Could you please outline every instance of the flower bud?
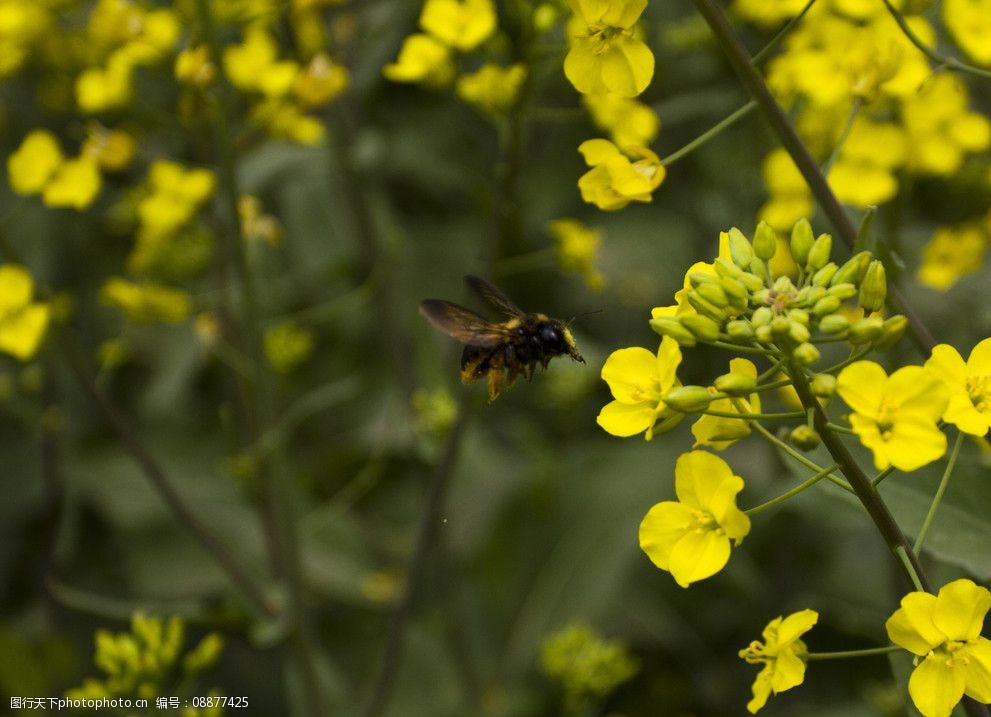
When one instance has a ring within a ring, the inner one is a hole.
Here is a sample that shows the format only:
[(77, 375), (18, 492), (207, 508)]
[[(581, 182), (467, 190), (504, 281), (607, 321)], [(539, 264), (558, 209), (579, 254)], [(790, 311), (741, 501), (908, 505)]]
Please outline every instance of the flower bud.
[(749, 293), (746, 287), (740, 280), (730, 277), (722, 277), (719, 283), (723, 290), (730, 299), (730, 303), (736, 305), (742, 301), (745, 306), (749, 298)]
[(719, 281), (718, 277), (712, 274), (701, 272), (691, 272), (688, 276), (689, 282), (692, 287), (696, 289), (702, 285), (708, 283), (715, 283)]
[(770, 323), (772, 333), (778, 340), (788, 335), (791, 327), (792, 323), (787, 317), (779, 315), (773, 318)]
[(790, 321), (788, 337), (794, 344), (800, 344), (808, 341), (811, 335), (809, 329), (804, 325), (795, 321)]
[(820, 358), (820, 351), (812, 344), (807, 342), (798, 345), (792, 353), (792, 358), (799, 364), (803, 366), (809, 366), (817, 362)]
[(661, 317), (651, 319), (649, 323), (651, 327), (654, 331), (662, 336), (668, 336), (676, 340), (680, 346), (687, 347), (691, 347), (696, 345), (697, 341), (694, 335), (682, 325), (680, 321), (672, 317)]
[(680, 317), (681, 324), (700, 340), (705, 342), (709, 342), (717, 340), (720, 334), (720, 325), (715, 321), (704, 315), (697, 314), (695, 315), (687, 315)]
[(836, 391), (836, 377), (830, 374), (821, 373), (815, 375), (810, 382), (810, 387), (813, 394), (818, 398), (827, 399), (832, 397)]
[(762, 288), (751, 293), (751, 301), (756, 304), (765, 306), (771, 303), (772, 299), (772, 294), (770, 289)]
[(745, 343), (753, 340), (755, 333), (751, 323), (743, 319), (737, 319), (726, 323), (725, 330), (731, 340), (738, 343)]
[(751, 323), (756, 327), (763, 326), (769, 324), (774, 317), (773, 311), (768, 306), (761, 306), (754, 311), (751, 317)]
[(857, 295), (858, 291), (856, 286), (851, 283), (841, 283), (830, 287), (827, 291), (827, 296), (834, 296), (843, 301)]
[(754, 256), (753, 248), (749, 241), (738, 228), (732, 227), (728, 233), (730, 252), (733, 262), (740, 268), (746, 270), (750, 268), (751, 262)]
[(732, 373), (732, 372), (720, 376), (716, 378), (713, 385), (717, 390), (729, 395), (740, 397), (749, 395), (756, 387), (756, 378), (739, 373)]
[(800, 266), (806, 265), (810, 251), (814, 242), (814, 235), (810, 224), (806, 218), (801, 218), (793, 227), (790, 240), (790, 251), (795, 262)]
[(809, 314), (806, 310), (798, 308), (788, 310), (787, 315), (789, 319), (802, 325), (808, 327), (810, 320)]
[(725, 292), (719, 284), (713, 283), (706, 283), (699, 286), (695, 291), (702, 297), (715, 306), (721, 309), (726, 308), (729, 304), (729, 300)]
[(835, 286), (839, 284), (846, 283), (858, 284), (863, 277), (872, 258), (870, 251), (861, 251), (846, 262), (834, 275), (831, 280), (831, 286)]
[(770, 324), (766, 324), (755, 328), (755, 336), (758, 342), (766, 344), (771, 342), (773, 338), (772, 332)]
[(834, 313), (840, 308), (842, 302), (837, 296), (825, 296), (814, 304), (812, 310), (815, 315), (821, 318)]
[(812, 451), (820, 445), (821, 439), (819, 435), (814, 429), (807, 425), (801, 425), (792, 430), (789, 436), (789, 440), (794, 446), (803, 451)]
[(837, 334), (842, 333), (848, 330), (850, 326), (849, 320), (844, 316), (840, 314), (832, 314), (823, 317), (819, 323), (819, 330), (826, 334)]
[(751, 261), (749, 271), (756, 276), (761, 278), (762, 280), (769, 275), (765, 262), (755, 256)]
[(714, 398), (707, 388), (700, 386), (691, 385), (675, 388), (663, 397), (663, 401), (669, 408), (685, 413), (701, 412), (707, 409)]
[(764, 288), (764, 283), (761, 275), (757, 275), (747, 272), (742, 272), (737, 278), (743, 283), (747, 290), (753, 293), (759, 291)]
[(815, 273), (812, 278), (812, 285), (819, 287), (828, 287), (833, 277), (838, 270), (838, 266), (833, 262), (829, 262)]
[(720, 323), (724, 320), (725, 316), (724, 307), (717, 306), (703, 297), (697, 291), (688, 293), (687, 298), (690, 305), (695, 309), (698, 314), (708, 317)]
[(867, 312), (874, 312), (879, 310), (884, 306), (887, 288), (885, 270), (882, 262), (875, 260), (869, 264), (860, 287), (859, 304)]
[(886, 320), (883, 325), (881, 334), (874, 344), (874, 348), (878, 350), (886, 350), (892, 348), (903, 336), (909, 324), (908, 319), (902, 315), (895, 315)]
[(755, 255), (765, 262), (769, 262), (776, 252), (777, 248), (777, 239), (776, 234), (772, 227), (765, 221), (761, 221), (756, 228), (753, 244), (753, 250)]
[(795, 292), (794, 284), (788, 276), (780, 276), (775, 281), (773, 285), (773, 290), (779, 294), (791, 294)]
[(880, 317), (872, 316), (858, 320), (851, 325), (849, 334), (847, 338), (853, 344), (861, 344), (873, 341), (881, 336), (884, 322)]
[(742, 269), (732, 262), (722, 257), (717, 257), (713, 263), (713, 268), (717, 275), (721, 277), (728, 277), (739, 278), (743, 271)]
[(809, 271), (818, 271), (825, 267), (829, 263), (832, 246), (832, 239), (830, 234), (821, 234), (814, 242), (808, 256), (808, 260), (807, 264)]

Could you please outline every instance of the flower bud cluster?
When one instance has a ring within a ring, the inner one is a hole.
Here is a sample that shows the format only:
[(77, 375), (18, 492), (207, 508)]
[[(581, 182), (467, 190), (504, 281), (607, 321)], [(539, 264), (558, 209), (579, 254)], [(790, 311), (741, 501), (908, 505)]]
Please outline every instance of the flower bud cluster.
[(841, 265), (832, 260), (832, 238), (828, 233), (815, 237), (809, 222), (803, 218), (795, 225), (790, 238), (790, 252), (798, 268), (797, 279), (787, 275), (773, 276), (768, 266), (779, 245), (773, 228), (761, 221), (752, 241), (735, 227), (726, 234), (725, 248), (711, 265), (711, 271), (690, 271), (686, 277), (684, 300), (673, 315), (655, 315), (650, 324), (657, 333), (674, 338), (682, 346), (719, 341), (747, 345), (761, 345), (782, 351), (802, 366), (815, 364), (821, 355), (815, 344), (826, 341), (846, 341), (853, 345), (870, 345), (878, 349), (889, 348), (901, 338), (907, 327), (907, 319), (899, 314), (884, 320), (879, 314), (885, 304), (887, 285), (884, 265), (868, 251), (860, 251)]

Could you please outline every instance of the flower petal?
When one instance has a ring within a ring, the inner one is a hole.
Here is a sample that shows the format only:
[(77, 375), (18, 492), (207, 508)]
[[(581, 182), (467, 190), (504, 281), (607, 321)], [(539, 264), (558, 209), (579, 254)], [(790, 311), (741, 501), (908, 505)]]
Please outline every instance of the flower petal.
[(731, 498), (744, 488), (742, 479), (734, 475), (729, 465), (719, 457), (706, 451), (696, 450), (681, 454), (677, 459), (675, 471), (675, 490), (679, 500), (690, 507), (708, 510), (716, 499), (726, 500), (719, 492), (729, 492)]
[(917, 709), (926, 717), (949, 717), (954, 707), (962, 698), (965, 687), (964, 674), (960, 671), (948, 666), (945, 660), (935, 656), (924, 660), (916, 667), (909, 679), (909, 693)]
[(883, 395), (882, 391), (887, 379), (887, 375), (883, 368), (875, 362), (867, 361), (858, 361), (844, 368), (837, 377), (837, 391), (841, 397), (854, 412), (872, 418), (876, 417)]
[(656, 418), (656, 407), (647, 402), (632, 404), (613, 401), (602, 408), (597, 418), (598, 425), (612, 435), (620, 437), (629, 437), (644, 432), (652, 426)]
[(729, 539), (724, 535), (712, 530), (693, 531), (683, 534), (682, 539), (677, 542), (670, 554), (670, 572), (680, 586), (688, 588), (691, 583), (710, 577), (720, 571), (728, 562), (731, 550)]
[(888, 636), (891, 641), (916, 655), (923, 656), (946, 641), (946, 637), (934, 624), (932, 618), (937, 598), (929, 593), (919, 592), (911, 592), (901, 600), (901, 607), (892, 614), (885, 624)]
[(610, 159), (621, 155), (619, 149), (610, 141), (603, 139), (591, 139), (583, 142), (579, 145), (578, 150), (583, 156), (586, 162), (589, 166), (595, 166), (603, 163)]
[(967, 366), (961, 356), (953, 346), (946, 344), (939, 344), (932, 349), (931, 356), (925, 363), (925, 367), (937, 375), (949, 386), (954, 388), (965, 386), (967, 374)]
[(967, 371), (968, 375), (991, 375), (991, 338), (987, 338), (978, 343), (973, 349), (967, 361)]
[(656, 566), (665, 571), (669, 570), (671, 552), (692, 524), (692, 512), (688, 507), (673, 501), (665, 501), (656, 504), (650, 508), (639, 526), (639, 543), (641, 548)]
[(658, 367), (657, 358), (649, 350), (639, 347), (631, 347), (614, 351), (607, 359), (601, 371), (601, 376), (608, 384), (614, 398), (622, 403), (637, 404), (652, 401), (655, 408), (659, 403), (661, 396), (658, 385), (657, 371)]
[(913, 414), (900, 416), (892, 428), (890, 437), (886, 442), (886, 453), (892, 465), (903, 471), (912, 471), (939, 459), (946, 453), (947, 443), (946, 435), (936, 427), (935, 423)]
[(901, 406), (900, 411), (908, 411), (925, 416), (934, 422), (941, 418), (948, 402), (949, 392), (942, 380), (921, 366), (905, 366), (895, 371), (889, 378), (884, 388), (884, 394), (899, 401)]
[(777, 637), (779, 644), (784, 644), (792, 642), (808, 631), (817, 623), (819, 615), (816, 611), (809, 609), (803, 609), (803, 610), (793, 613), (784, 618), (779, 627), (777, 633)]
[(966, 694), (980, 702), (991, 703), (991, 641), (984, 638), (979, 638), (965, 648), (967, 660), (964, 669)]
[(958, 579), (943, 586), (939, 591), (933, 613), (933, 623), (951, 640), (965, 641), (977, 638), (980, 634), (985, 616), (991, 607), (991, 592), (968, 579)]

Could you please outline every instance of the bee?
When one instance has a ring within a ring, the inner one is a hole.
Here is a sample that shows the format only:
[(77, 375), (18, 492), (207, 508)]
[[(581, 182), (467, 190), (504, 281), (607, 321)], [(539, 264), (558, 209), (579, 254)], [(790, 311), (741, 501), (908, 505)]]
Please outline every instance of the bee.
[(465, 276), (465, 282), (485, 301), (508, 318), (503, 322), (495, 323), (464, 307), (440, 299), (427, 299), (420, 304), (420, 311), (431, 324), (466, 345), (461, 360), (461, 381), (466, 384), (487, 376), (489, 401), (495, 400), (503, 390), (508, 390), (522, 373), (530, 381), (538, 364), (545, 369), (552, 358), (561, 355), (567, 355), (577, 362), (586, 363), (578, 352), (574, 336), (566, 323), (539, 313), (527, 313), (520, 309), (499, 289), (487, 281), (475, 276)]

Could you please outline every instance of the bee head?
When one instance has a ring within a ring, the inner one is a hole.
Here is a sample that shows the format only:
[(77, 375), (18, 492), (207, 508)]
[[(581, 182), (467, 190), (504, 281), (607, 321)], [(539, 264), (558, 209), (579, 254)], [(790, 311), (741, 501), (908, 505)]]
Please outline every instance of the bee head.
[(541, 342), (547, 350), (552, 352), (556, 355), (567, 354), (574, 360), (584, 363), (584, 360), (578, 352), (574, 337), (570, 329), (560, 321), (550, 320), (541, 325), (539, 332)]

